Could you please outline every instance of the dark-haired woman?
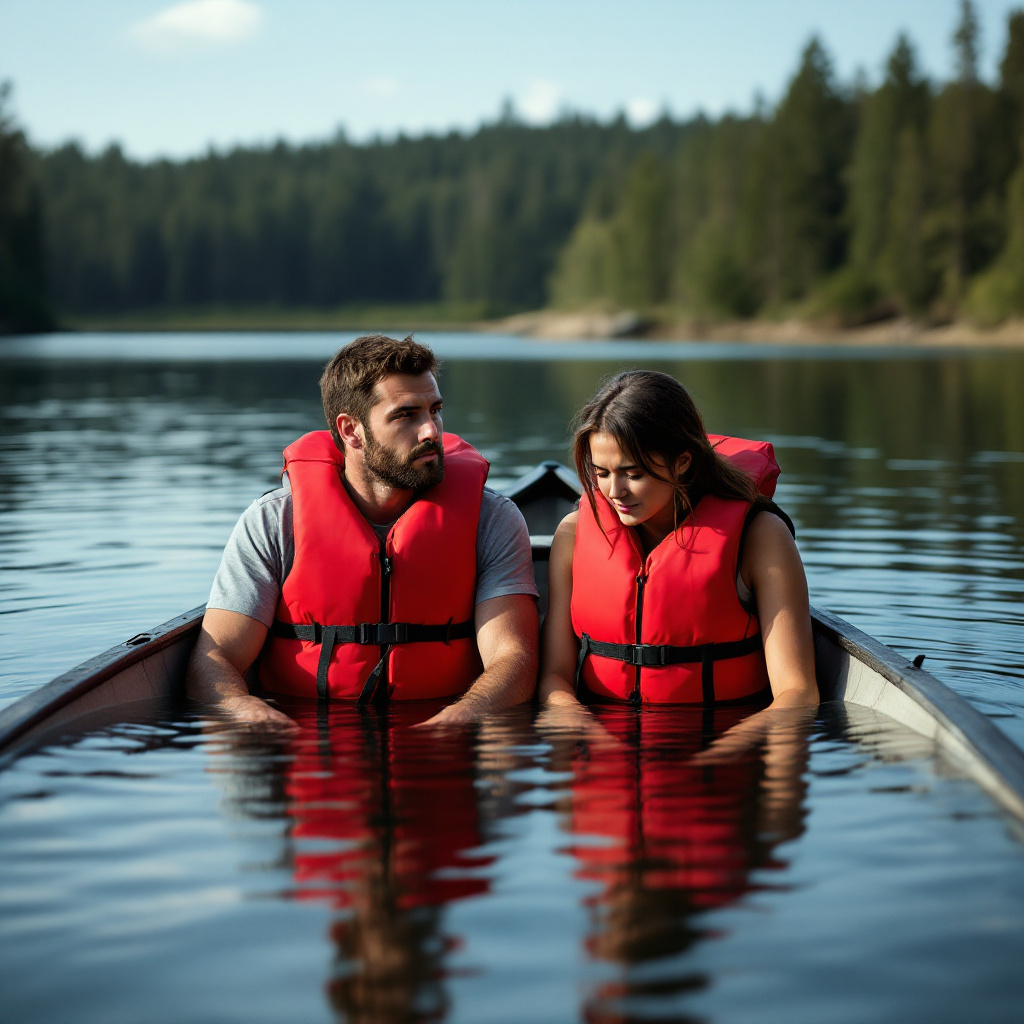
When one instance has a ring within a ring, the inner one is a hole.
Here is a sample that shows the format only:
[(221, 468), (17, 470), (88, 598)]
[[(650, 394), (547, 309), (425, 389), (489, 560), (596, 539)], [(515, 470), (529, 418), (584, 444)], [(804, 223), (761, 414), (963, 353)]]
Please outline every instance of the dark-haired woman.
[(652, 371), (627, 371), (610, 380), (579, 413), (573, 453), (585, 492), (579, 509), (562, 520), (552, 543), (549, 571), (549, 608), (544, 628), (540, 697), (550, 709), (596, 699), (688, 705), (769, 704), (774, 708), (815, 706), (818, 702), (806, 579), (787, 516), (770, 501), (778, 471), (770, 444), (707, 436), (699, 413), (685, 388), (669, 375)]

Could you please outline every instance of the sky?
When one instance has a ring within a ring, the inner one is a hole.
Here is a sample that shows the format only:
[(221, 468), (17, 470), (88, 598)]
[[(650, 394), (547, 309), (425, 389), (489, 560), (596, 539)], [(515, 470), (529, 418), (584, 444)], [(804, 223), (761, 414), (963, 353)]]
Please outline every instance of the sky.
[[(528, 124), (546, 124), (570, 111), (608, 120), (622, 112), (638, 127), (667, 112), (675, 118), (751, 111), (758, 94), (770, 105), (781, 98), (809, 39), (816, 33), (826, 46), (840, 82), (851, 83), (859, 70), (875, 85), (900, 31), (909, 34), (923, 71), (938, 81), (952, 75), (951, 37), (960, 15), (958, 0), (459, 0), (0, 0), (0, 79), (14, 84), (9, 110), (36, 146), (51, 148), (73, 139), (94, 154), (115, 141), (135, 159), (181, 158), (237, 146), (324, 141), (342, 132), (352, 141), (473, 129), (497, 119), (506, 100)], [(981, 31), (981, 75), (994, 81), (1005, 44), (1007, 14), (1024, 0), (975, 0)]]

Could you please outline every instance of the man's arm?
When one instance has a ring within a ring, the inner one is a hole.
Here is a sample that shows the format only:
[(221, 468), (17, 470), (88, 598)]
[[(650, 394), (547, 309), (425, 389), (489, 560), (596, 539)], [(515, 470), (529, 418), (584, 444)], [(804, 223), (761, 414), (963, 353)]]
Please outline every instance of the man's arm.
[(485, 600), (475, 607), (476, 639), (484, 670), (460, 699), (429, 719), (424, 725), (459, 724), (478, 722), (494, 711), (524, 702), (532, 697), (536, 683), (538, 656), (538, 618), (536, 601), (531, 595), (513, 594)]
[(531, 699), (536, 683), (538, 652), (538, 618), (529, 531), (521, 513), (508, 498), (484, 489), (477, 536), (477, 586), (475, 612), (476, 639), (484, 671), (460, 699), (424, 724), (454, 724), (481, 720), (491, 712)]
[(289, 726), (294, 724), (289, 717), (269, 706), (266, 702), (250, 693), (243, 677), (261, 651), (269, 628), (261, 622), (240, 613), (211, 607), (206, 611), (198, 640), (189, 665), (186, 681), (187, 696), (202, 702), (218, 705), (238, 720), (254, 724), (263, 723)]
[(227, 543), (211, 590), (210, 599), (187, 676), (187, 693), (191, 698), (220, 706), (241, 721), (285, 724), (292, 721), (257, 697), (250, 695), (243, 677), (261, 651), (279, 599), (281, 581), (287, 574), (293, 558), (291, 494), (286, 486), (267, 493), (252, 503), (238, 520)]

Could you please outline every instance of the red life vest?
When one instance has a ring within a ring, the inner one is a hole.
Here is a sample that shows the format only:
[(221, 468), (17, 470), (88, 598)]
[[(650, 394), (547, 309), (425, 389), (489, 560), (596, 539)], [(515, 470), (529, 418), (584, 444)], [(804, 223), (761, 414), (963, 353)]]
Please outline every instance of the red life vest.
[(489, 465), (475, 449), (454, 434), (444, 434), (445, 479), (419, 496), (392, 526), (383, 544), (352, 502), (343, 482), (344, 459), (327, 430), (305, 434), (283, 452), (292, 492), (295, 551), (293, 567), (283, 583), (276, 618), (260, 657), (260, 681), (267, 690), (323, 699), (357, 700), (438, 698), (464, 692), (481, 671), (473, 626), (476, 580), (476, 537), (482, 492)]
[[(706, 704), (749, 697), (769, 686), (757, 614), (743, 607), (736, 590), (739, 553), (750, 502), (704, 496), (691, 517), (645, 557), (634, 531), (623, 524), (599, 491), (595, 495), (600, 525), (586, 499), (581, 502), (575, 537), (571, 621), (582, 646), (576, 684), (596, 697), (660, 703)], [(709, 436), (717, 450), (752, 475), (761, 494), (771, 497), (779, 471), (771, 443)]]

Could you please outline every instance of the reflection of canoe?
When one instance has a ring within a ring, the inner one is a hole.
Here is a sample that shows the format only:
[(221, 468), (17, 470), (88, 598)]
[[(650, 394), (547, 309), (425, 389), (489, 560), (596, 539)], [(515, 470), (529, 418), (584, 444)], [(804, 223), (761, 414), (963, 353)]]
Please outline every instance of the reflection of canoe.
[[(818, 676), (823, 698), (874, 709), (925, 737), (943, 754), (1015, 815), (1024, 820), (1024, 754), (985, 717), (924, 670), (827, 611), (813, 609)], [(80, 665), (0, 712), (0, 758), (6, 759), (83, 716), (112, 711), (138, 701), (169, 697), (180, 693), (184, 670), (204, 610), (201, 605)], [(505, 491), (521, 508), (531, 529), (535, 567), (542, 604), (546, 604), (547, 562), (551, 536), (558, 522), (574, 505), (580, 491), (577, 479), (565, 468), (549, 461), (526, 475)]]

